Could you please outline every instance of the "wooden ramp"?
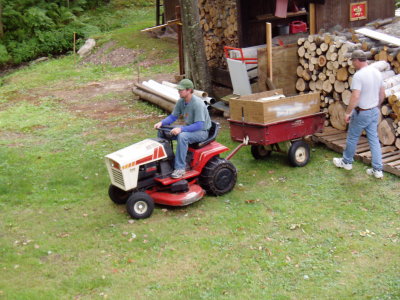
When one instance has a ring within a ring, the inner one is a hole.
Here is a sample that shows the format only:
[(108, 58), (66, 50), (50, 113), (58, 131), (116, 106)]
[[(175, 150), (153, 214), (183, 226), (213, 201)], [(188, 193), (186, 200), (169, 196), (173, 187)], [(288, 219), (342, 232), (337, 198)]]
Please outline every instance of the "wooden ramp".
[[(342, 153), (346, 145), (347, 132), (336, 129), (332, 127), (325, 127), (323, 133), (317, 133), (313, 135), (313, 140), (324, 144), (329, 148), (339, 153)], [(400, 150), (393, 146), (382, 146), (382, 155), (383, 167), (384, 171), (400, 176)], [(361, 161), (366, 164), (371, 164), (371, 154), (367, 138), (365, 136), (361, 136), (357, 145), (355, 159)]]

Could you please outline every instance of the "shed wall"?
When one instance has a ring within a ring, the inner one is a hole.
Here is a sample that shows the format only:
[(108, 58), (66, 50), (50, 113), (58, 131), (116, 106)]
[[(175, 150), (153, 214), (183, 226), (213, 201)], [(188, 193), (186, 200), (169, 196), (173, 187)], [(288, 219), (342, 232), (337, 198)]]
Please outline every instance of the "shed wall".
[(350, 3), (354, 3), (361, 2), (361, 0), (325, 0), (325, 4), (316, 4), (316, 26), (317, 32), (321, 29), (327, 30), (338, 24), (344, 28), (362, 27), (367, 23), (380, 18), (381, 19), (393, 17), (395, 12), (395, 0), (366, 0), (368, 10), (367, 19), (355, 21), (350, 21)]

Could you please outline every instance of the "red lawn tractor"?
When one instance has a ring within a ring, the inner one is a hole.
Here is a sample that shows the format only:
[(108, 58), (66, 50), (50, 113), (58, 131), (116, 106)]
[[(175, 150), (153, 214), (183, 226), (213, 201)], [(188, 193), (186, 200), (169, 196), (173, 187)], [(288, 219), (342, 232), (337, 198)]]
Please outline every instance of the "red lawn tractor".
[(162, 128), (165, 138), (149, 138), (105, 156), (105, 160), (111, 181), (109, 189), (109, 195), (112, 201), (118, 204), (126, 204), (127, 210), (131, 217), (137, 219), (147, 218), (153, 213), (154, 203), (173, 206), (186, 206), (201, 199), (206, 193), (216, 196), (222, 195), (232, 190), (236, 183), (237, 173), (235, 166), (229, 161), (218, 156), (230, 149), (215, 141), (220, 127), (219, 123), (213, 122), (208, 137), (204, 142), (189, 145), (187, 157), (187, 166), (186, 173), (183, 177), (176, 179), (170, 177), (173, 170), (174, 156), (172, 138), (169, 134), (170, 128)]

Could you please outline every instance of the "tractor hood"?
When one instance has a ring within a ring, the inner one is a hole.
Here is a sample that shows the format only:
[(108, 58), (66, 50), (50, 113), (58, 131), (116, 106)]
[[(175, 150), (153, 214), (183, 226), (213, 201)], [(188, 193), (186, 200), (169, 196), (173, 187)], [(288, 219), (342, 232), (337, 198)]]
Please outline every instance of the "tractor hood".
[(140, 142), (134, 144), (110, 154), (104, 156), (120, 166), (112, 166), (121, 170), (140, 165), (144, 164), (167, 157), (167, 156), (162, 144), (154, 140), (150, 139), (147, 139)]

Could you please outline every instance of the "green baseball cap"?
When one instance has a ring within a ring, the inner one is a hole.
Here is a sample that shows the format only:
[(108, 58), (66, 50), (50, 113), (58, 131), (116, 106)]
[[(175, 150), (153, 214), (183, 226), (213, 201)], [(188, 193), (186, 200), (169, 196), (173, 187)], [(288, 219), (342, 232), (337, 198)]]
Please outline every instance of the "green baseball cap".
[(182, 80), (181, 80), (177, 86), (178, 91), (179, 90), (194, 89), (194, 85), (192, 81), (188, 79), (184, 79)]

